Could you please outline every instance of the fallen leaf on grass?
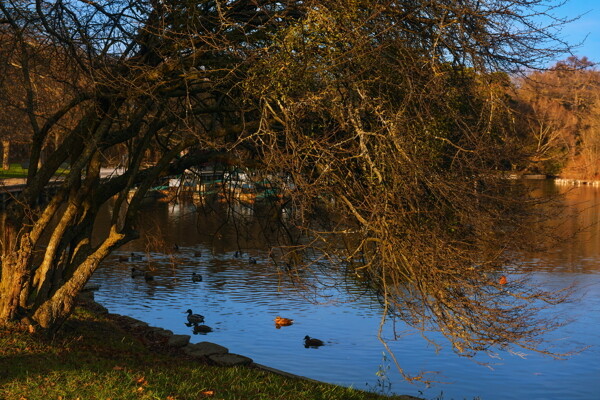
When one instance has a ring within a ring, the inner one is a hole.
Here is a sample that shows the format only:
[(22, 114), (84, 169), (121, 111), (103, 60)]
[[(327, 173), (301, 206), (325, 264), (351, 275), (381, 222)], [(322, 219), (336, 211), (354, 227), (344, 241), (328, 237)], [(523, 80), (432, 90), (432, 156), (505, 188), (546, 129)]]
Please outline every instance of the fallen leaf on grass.
[(199, 394), (202, 396), (207, 397), (215, 396), (213, 395), (215, 394), (213, 390), (205, 390), (207, 391), (203, 391)]
[(117, 365), (113, 367), (113, 370), (118, 370), (116, 371), (124, 370), (124, 367), (123, 366), (119, 366)]

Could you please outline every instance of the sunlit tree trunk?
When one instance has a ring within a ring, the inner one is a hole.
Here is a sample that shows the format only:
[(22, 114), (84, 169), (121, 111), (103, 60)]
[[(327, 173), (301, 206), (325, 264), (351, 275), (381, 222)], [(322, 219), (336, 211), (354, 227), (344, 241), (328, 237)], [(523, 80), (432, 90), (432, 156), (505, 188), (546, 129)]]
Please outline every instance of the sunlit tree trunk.
[(10, 169), (10, 162), (9, 158), (10, 154), (10, 141), (6, 140), (3, 140), (2, 143), (3, 154), (2, 159), (2, 167), (5, 171)]

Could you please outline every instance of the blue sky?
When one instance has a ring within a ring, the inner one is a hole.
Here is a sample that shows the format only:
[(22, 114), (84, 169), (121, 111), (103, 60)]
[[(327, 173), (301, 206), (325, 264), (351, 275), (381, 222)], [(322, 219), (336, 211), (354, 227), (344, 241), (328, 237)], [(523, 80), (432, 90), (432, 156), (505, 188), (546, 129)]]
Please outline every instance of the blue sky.
[[(554, 12), (558, 17), (575, 17), (578, 15), (582, 15), (580, 19), (565, 26), (562, 31), (562, 35), (569, 43), (574, 44), (581, 42), (585, 39), (585, 41), (581, 47), (573, 50), (574, 54), (580, 57), (586, 56), (592, 61), (600, 65), (600, 0), (568, 0), (567, 4)], [(557, 3), (561, 0), (552, 0)], [(566, 54), (562, 59), (567, 58)]]

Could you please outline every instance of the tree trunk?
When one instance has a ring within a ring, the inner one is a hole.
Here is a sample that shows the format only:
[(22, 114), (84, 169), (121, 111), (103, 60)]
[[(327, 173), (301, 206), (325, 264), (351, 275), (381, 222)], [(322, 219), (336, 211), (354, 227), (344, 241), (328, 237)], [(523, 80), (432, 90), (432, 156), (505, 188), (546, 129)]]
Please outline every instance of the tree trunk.
[(22, 287), (26, 274), (26, 269), (23, 263), (17, 263), (12, 260), (3, 260), (2, 267), (2, 279), (0, 282), (0, 321), (10, 321), (15, 319), (17, 315)]
[(3, 170), (9, 170), (10, 168), (9, 158), (10, 152), (10, 141), (6, 140), (3, 140), (2, 143), (3, 153), (2, 162), (2, 166)]
[(14, 244), (16, 240), (17, 229), (11, 222), (4, 219), (2, 236), (3, 244), (0, 271), (0, 321), (6, 321), (15, 320), (19, 311), (19, 306), (26, 289), (29, 276), (28, 263), (32, 249), (27, 238), (23, 238), (20, 242), (20, 249), (17, 251), (11, 251), (16, 247)]

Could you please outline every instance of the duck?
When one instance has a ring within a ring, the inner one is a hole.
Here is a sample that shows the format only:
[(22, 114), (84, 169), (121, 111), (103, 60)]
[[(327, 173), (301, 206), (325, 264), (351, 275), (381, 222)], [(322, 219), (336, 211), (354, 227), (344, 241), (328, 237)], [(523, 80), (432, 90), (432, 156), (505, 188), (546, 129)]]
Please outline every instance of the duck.
[(131, 261), (141, 261), (143, 260), (143, 256), (142, 255), (138, 255), (132, 252), (130, 257)]
[(192, 282), (201, 282), (203, 280), (202, 275), (198, 274), (194, 272), (193, 271), (192, 278)]
[(177, 252), (179, 251), (179, 247), (177, 243), (176, 242), (173, 246), (173, 251)]
[(193, 310), (189, 309), (185, 312), (188, 313), (187, 319), (189, 323), (195, 324), (204, 322), (204, 316), (203, 316), (199, 314), (193, 314)]
[(306, 348), (311, 347), (318, 347), (324, 345), (324, 342), (318, 339), (309, 337), (307, 334), (304, 338), (305, 346)]
[(249, 257), (248, 262), (250, 264), (257, 264), (257, 260), (255, 258), (251, 257)]
[(287, 326), (292, 325), (294, 320), (293, 319), (285, 318), (279, 316), (275, 316), (277, 317), (274, 319), (276, 325), (283, 326)]
[(239, 251), (235, 251), (234, 257), (236, 258), (240, 258), (242, 256), (242, 252), (238, 250)]
[(202, 256), (202, 252), (200, 251), (194, 251), (194, 257), (200, 257)]
[(143, 271), (136, 270), (136, 268), (131, 268), (131, 276), (132, 278), (145, 276), (146, 273)]
[(207, 333), (212, 332), (212, 328), (206, 325), (194, 325), (193, 332), (194, 334), (203, 333)]
[(144, 278), (148, 283), (148, 281), (152, 281), (154, 279), (153, 274), (152, 276), (149, 272), (145, 272), (144, 274)]

